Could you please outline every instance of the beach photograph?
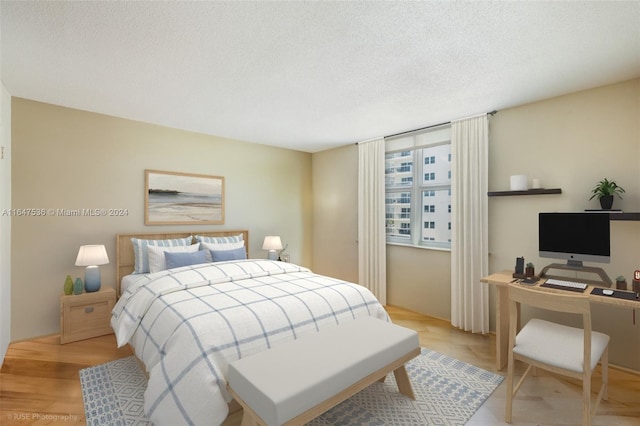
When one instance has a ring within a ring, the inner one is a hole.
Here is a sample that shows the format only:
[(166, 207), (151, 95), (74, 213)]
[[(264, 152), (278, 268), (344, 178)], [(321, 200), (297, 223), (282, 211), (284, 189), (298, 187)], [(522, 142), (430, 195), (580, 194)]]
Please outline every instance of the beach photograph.
[(152, 170), (145, 170), (145, 225), (188, 224), (224, 224), (224, 177)]

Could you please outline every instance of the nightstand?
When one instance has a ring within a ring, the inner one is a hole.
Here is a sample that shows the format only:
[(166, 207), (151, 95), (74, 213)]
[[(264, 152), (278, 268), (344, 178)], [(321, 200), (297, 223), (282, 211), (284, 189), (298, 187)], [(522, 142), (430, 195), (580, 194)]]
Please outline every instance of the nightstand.
[(60, 343), (62, 344), (104, 335), (114, 333), (110, 325), (111, 313), (114, 306), (116, 297), (115, 292), (112, 288), (101, 288), (98, 292), (84, 293), (77, 295), (62, 295), (60, 299)]

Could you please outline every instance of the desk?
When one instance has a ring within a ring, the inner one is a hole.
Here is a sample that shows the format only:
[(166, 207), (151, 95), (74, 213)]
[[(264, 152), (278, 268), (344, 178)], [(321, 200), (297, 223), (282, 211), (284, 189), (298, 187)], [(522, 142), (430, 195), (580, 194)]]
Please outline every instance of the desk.
[[(502, 271), (490, 275), (481, 279), (481, 282), (496, 286), (496, 366), (499, 371), (507, 365), (508, 355), (509, 317), (508, 290), (508, 285), (515, 280), (512, 276), (512, 271)], [(535, 286), (541, 290), (563, 294), (570, 293), (574, 295), (582, 295), (589, 298), (591, 303), (598, 303), (632, 309), (640, 308), (640, 301), (636, 300), (628, 300), (596, 295), (592, 295), (591, 292), (595, 286), (589, 285), (583, 293), (577, 293), (543, 287), (538, 286), (546, 280), (542, 279)]]

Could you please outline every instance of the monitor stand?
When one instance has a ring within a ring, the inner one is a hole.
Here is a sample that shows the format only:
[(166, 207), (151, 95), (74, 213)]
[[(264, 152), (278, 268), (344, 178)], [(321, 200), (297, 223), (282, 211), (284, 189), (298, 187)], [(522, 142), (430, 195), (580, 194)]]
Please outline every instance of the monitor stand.
[[(611, 280), (603, 269), (598, 267), (587, 267), (583, 266), (582, 262), (569, 260), (567, 264), (553, 263), (544, 267), (540, 274), (540, 278), (551, 278), (571, 281), (582, 282), (598, 286), (607, 287), (611, 287), (612, 283)], [(547, 272), (549, 269), (570, 270), (570, 271), (583, 272), (597, 274), (600, 278), (600, 280), (595, 280), (579, 279), (563, 276), (548, 275)]]

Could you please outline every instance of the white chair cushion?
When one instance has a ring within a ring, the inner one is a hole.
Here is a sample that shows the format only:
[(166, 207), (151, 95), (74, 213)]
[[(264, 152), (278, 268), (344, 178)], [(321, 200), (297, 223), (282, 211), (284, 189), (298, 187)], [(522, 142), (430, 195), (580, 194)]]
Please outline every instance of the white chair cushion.
[[(536, 360), (550, 365), (579, 373), (583, 373), (584, 333), (583, 329), (566, 326), (538, 319), (531, 319), (516, 336), (516, 342), (513, 353)], [(599, 332), (592, 331), (591, 343), (591, 371), (595, 368), (609, 342), (609, 336)]]

